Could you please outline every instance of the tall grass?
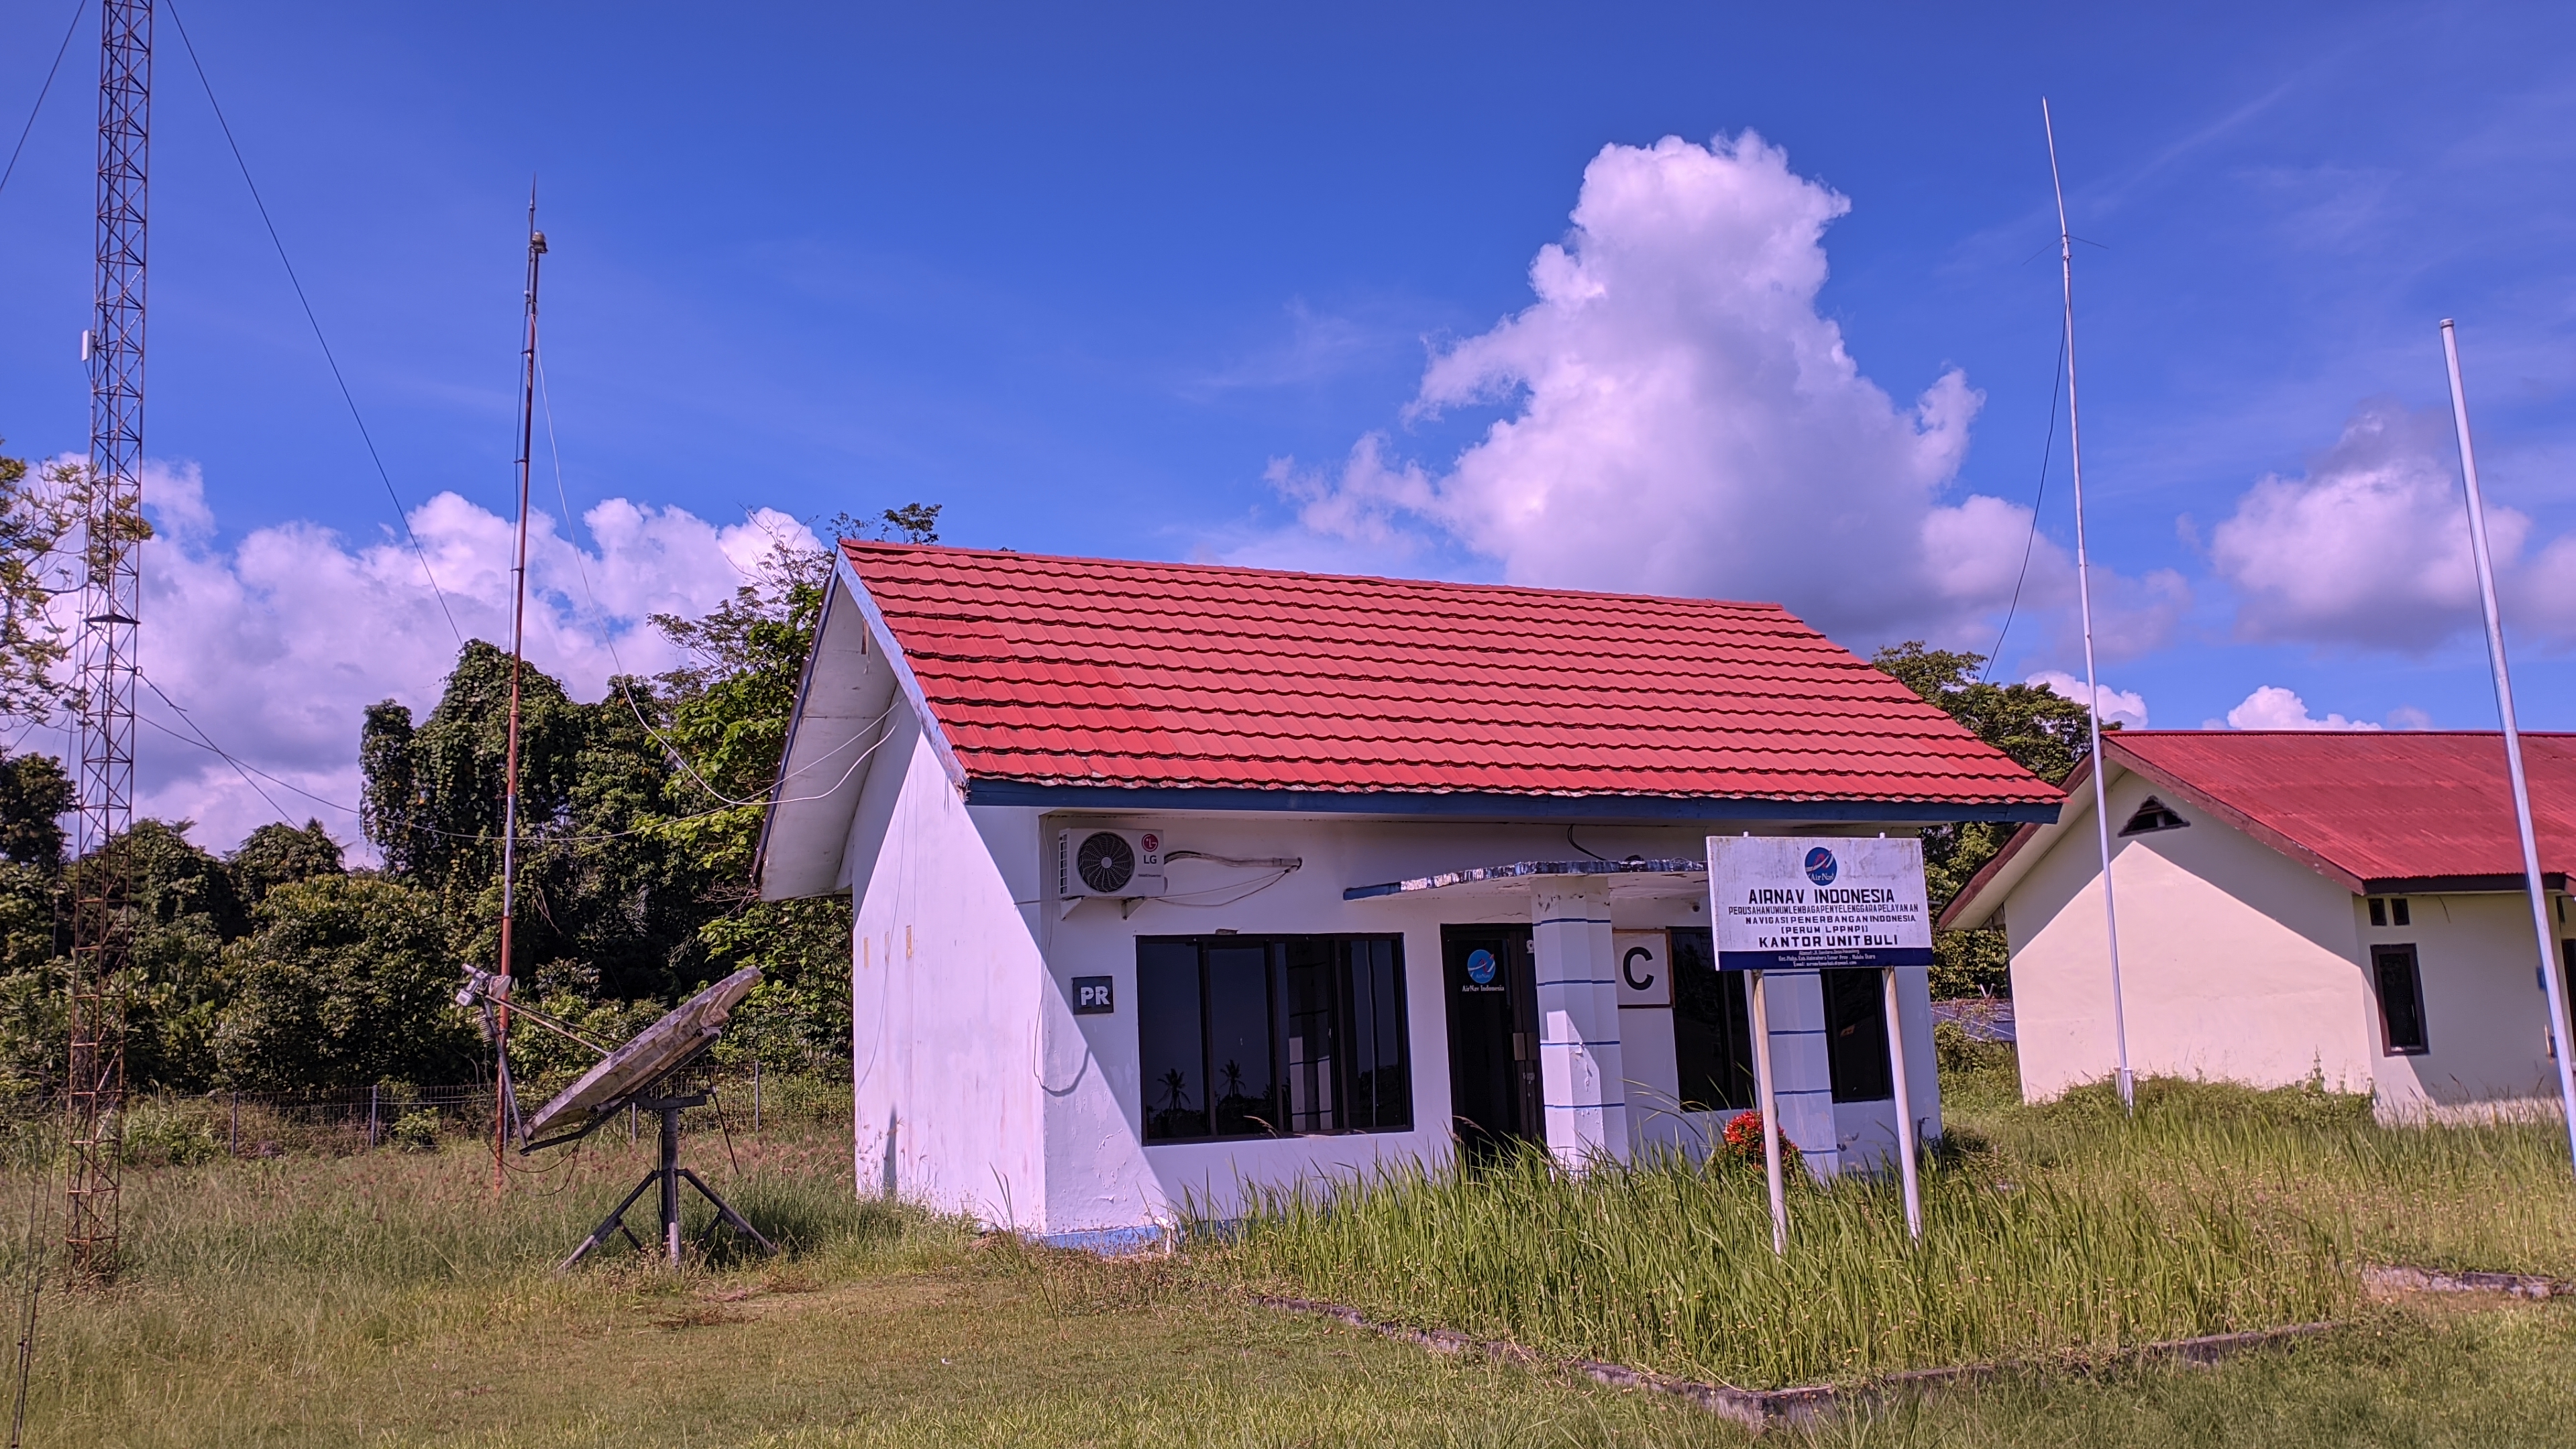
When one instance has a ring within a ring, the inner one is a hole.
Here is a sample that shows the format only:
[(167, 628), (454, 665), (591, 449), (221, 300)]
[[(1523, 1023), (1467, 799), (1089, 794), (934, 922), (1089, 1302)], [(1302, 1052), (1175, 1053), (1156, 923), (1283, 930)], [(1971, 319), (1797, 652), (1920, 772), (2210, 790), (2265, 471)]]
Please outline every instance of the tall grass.
[(2383, 1128), (2371, 1121), (2367, 1100), (2311, 1089), (2266, 1093), (2202, 1083), (2146, 1082), (2132, 1118), (2102, 1088), (2041, 1108), (2001, 1107), (1973, 1114), (1926, 1167), (1923, 1241), (1909, 1242), (1894, 1184), (1853, 1178), (1792, 1188), (1790, 1252), (1775, 1258), (1759, 1172), (1668, 1157), (1571, 1176), (1535, 1150), (1483, 1169), (1403, 1169), (1360, 1180), (1254, 1193), (1249, 1215), (1215, 1260), (1243, 1278), (1355, 1303), (1381, 1314), (1689, 1376), (1767, 1386), (1913, 1367), (2104, 1351), (2156, 1340), (2316, 1321), (2352, 1312), (2363, 1261), (2576, 1273), (2576, 1193), (2555, 1127)]
[[(32, 1400), (41, 1422), (108, 1422), (151, 1393), (150, 1383), (132, 1381), (135, 1364), (248, 1365), (303, 1380), (369, 1373), (403, 1346), (524, 1325), (586, 1325), (632, 1294), (681, 1294), (732, 1267), (820, 1280), (844, 1271), (955, 1256), (963, 1230), (914, 1209), (854, 1195), (842, 1134), (798, 1131), (740, 1143), (740, 1171), (730, 1171), (719, 1144), (701, 1140), (690, 1152), (698, 1169), (789, 1255), (777, 1264), (754, 1258), (709, 1224), (706, 1206), (684, 1190), (687, 1233), (704, 1247), (684, 1274), (669, 1275), (616, 1239), (583, 1271), (559, 1279), (552, 1269), (650, 1165), (651, 1143), (630, 1149), (621, 1136), (554, 1155), (542, 1168), (514, 1158), (506, 1192), (493, 1193), (489, 1149), (457, 1141), (442, 1151), (284, 1157), (128, 1170), (124, 1187), (124, 1269), (113, 1290), (46, 1290)], [(25, 1249), (23, 1213), (36, 1179), (23, 1161), (0, 1185), (13, 1219), (0, 1228), (0, 1274), (17, 1283)], [(630, 1218), (649, 1244), (653, 1203), (649, 1194)]]

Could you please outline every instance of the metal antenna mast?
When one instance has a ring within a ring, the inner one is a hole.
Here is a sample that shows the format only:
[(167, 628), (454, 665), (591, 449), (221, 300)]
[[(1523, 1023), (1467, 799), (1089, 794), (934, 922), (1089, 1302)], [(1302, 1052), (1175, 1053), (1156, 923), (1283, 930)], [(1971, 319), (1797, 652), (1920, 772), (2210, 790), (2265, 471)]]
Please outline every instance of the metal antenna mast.
[(523, 352), (523, 391), (517, 471), (518, 502), (511, 654), (512, 658), (505, 764), (505, 799), (497, 980), (498, 1010), (495, 1018), (496, 1110), (494, 1190), (499, 1191), (504, 1183), (504, 1152), (514, 1101), (509, 1085), (507, 1061), (508, 995), (511, 983), (518, 808), (522, 677), (524, 661), (524, 626), (534, 410), (537, 381), (536, 360), (540, 260), (547, 250), (545, 237), (535, 226), (536, 200), (533, 182), (530, 201)]
[(2061, 265), (2064, 301), (2063, 325), (2082, 638), (2085, 664), (2091, 771), (2106, 928), (2117, 1090), (2124, 1108), (2134, 1111), (2134, 1087), (2126, 1034), (2112, 865), (2111, 835), (2107, 814), (2107, 763), (2102, 750), (2100, 721), (2101, 693), (2096, 673), (2077, 403), (2071, 261), (2071, 244), (2048, 104), (2043, 97), (2043, 115), (2061, 232)]
[(67, 1096), (68, 1178), (67, 1267), (77, 1278), (110, 1279), (118, 1271), (124, 1022), (118, 993), (128, 947), (124, 912), (131, 874), (121, 844), (132, 823), (139, 606), (147, 188), (152, 0), (103, 0), (97, 161), (95, 323), (83, 346), (91, 385), (91, 432), (81, 618), (74, 655), (80, 738)]

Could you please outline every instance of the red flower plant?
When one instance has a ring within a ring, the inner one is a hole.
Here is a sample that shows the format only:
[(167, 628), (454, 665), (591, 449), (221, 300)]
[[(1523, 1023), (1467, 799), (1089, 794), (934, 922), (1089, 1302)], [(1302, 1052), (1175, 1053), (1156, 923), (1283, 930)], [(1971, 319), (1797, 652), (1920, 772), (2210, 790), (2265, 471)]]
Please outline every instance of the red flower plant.
[[(1763, 1120), (1758, 1109), (1739, 1113), (1722, 1132), (1723, 1155), (1732, 1160), (1760, 1166), (1764, 1160)], [(1800, 1161), (1797, 1146), (1784, 1136), (1779, 1143), (1784, 1172), (1795, 1169)]]

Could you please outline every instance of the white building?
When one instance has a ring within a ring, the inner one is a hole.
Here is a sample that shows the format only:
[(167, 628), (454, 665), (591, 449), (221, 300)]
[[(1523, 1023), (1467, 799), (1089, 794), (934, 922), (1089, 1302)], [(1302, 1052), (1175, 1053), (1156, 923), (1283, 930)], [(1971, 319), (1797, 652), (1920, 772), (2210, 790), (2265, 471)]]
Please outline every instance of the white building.
[[(2104, 736), (2122, 991), (2132, 1070), (2286, 1086), (2319, 1075), (2328, 1086), (2377, 1093), (2383, 1112), (2403, 1116), (2474, 1104), (2556, 1098), (2545, 998), (2499, 735), (2492, 733), (2120, 731)], [(2002, 925), (2007, 933), (2024, 1096), (2038, 1101), (2115, 1071), (2107, 934), (2089, 773), (2078, 771), (2057, 823), (2025, 826), (1944, 912), (1943, 926)], [(2576, 855), (2576, 735), (2523, 736), (2552, 921), (2568, 936), (2565, 868)]]
[[(1542, 1143), (1569, 1165), (1706, 1142), (1752, 1095), (1742, 979), (1713, 969), (1702, 858), (1709, 833), (1881, 833), (1946, 819), (2053, 819), (2058, 793), (1778, 607), (853, 543), (843, 546), (761, 846), (767, 899), (853, 892), (855, 1146), (863, 1183), (1063, 1241), (1117, 1242), (1194, 1211), (1230, 1215), (1243, 1184), (1323, 1179), (1515, 1139)], [(1894, 1143), (1889, 1056), (1875, 971), (1773, 974), (1774, 1055), (1785, 1131), (1821, 1170)], [(1900, 980), (1919, 1130), (1939, 1131), (1925, 983), (1920, 968)]]

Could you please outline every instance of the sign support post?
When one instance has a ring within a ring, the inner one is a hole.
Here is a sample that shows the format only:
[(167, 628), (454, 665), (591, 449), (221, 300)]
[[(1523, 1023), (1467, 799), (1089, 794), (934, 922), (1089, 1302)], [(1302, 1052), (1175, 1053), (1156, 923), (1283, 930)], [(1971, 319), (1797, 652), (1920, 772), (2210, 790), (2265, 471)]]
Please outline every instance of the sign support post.
[(1892, 1079), (1897, 1161), (1909, 1236), (1918, 1243), (1922, 1235), (1920, 1168), (1897, 971), (1932, 964), (1931, 922), (1920, 841), (1914, 838), (1758, 837), (1711, 836), (1707, 841), (1713, 935), (1719, 969), (1746, 976), (1775, 1251), (1785, 1256), (1787, 1233), (1779, 1108), (1783, 1068), (1788, 1076), (1786, 1090), (1801, 1106), (1800, 1132), (1827, 1150), (1835, 1145), (1829, 1105), (1816, 1100), (1827, 1095), (1832, 1066), (1821, 1023), (1798, 1022), (1784, 1059), (1772, 1040), (1765, 978), (1772, 971), (1874, 970), (1878, 975)]
[(1757, 1085), (1757, 1101), (1762, 1127), (1768, 1197), (1772, 1221), (1775, 1256), (1785, 1256), (1787, 1221), (1779, 1125), (1774, 1087), (1764, 973), (1755, 969), (1747, 973), (1750, 999), (1750, 1023), (1753, 1039)]
[(1919, 1166), (1895, 967), (1882, 968), (1884, 1008), (1892, 1070), (1893, 1102), (1897, 1120), (1897, 1142), (1905, 1210), (1910, 1237), (1918, 1243), (1922, 1236), (1922, 1223)]

